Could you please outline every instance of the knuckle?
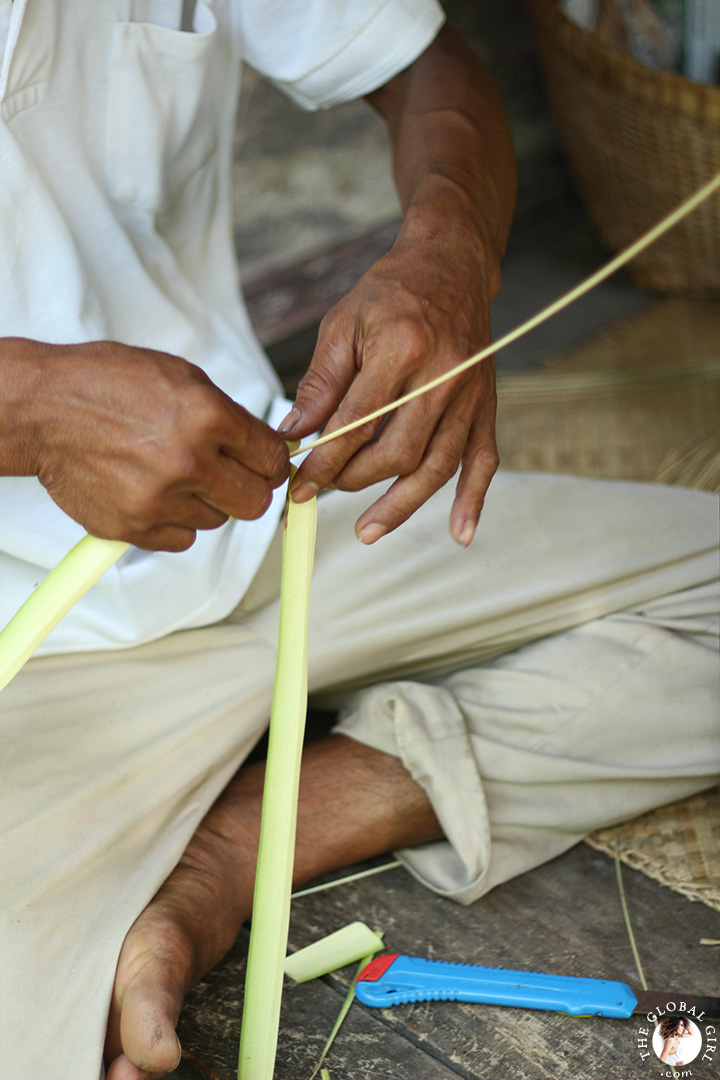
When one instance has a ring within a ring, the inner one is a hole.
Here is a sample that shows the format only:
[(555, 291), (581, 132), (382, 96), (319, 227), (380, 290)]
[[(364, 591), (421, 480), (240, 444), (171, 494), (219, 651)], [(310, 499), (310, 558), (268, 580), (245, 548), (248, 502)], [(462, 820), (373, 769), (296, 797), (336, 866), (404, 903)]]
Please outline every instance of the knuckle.
[(353, 331), (354, 323), (352, 315), (345, 307), (344, 302), (340, 301), (323, 316), (319, 324), (317, 341), (318, 345), (334, 347), (345, 343)]
[(431, 335), (428, 326), (417, 319), (405, 316), (395, 321), (393, 328), (393, 332), (395, 347), (397, 352), (411, 359), (419, 359), (427, 354), (431, 350), (432, 344)]
[(194, 529), (182, 527), (160, 527), (146, 531), (144, 538), (144, 542), (139, 545), (151, 550), (159, 550), (177, 553), (187, 550), (195, 543), (197, 534)]
[[(463, 346), (451, 339), (446, 339), (443, 343), (443, 357), (445, 365), (448, 369), (454, 369), (464, 362), (471, 354), (469, 350), (469, 346)], [(458, 380), (458, 385), (462, 385), (468, 387), (472, 387), (476, 377), (475, 371), (471, 370), (465, 372)]]
[(359, 405), (347, 404), (338, 415), (338, 428), (358, 423), (357, 427), (350, 433), (354, 442), (359, 443), (365, 443), (375, 436), (382, 418), (371, 420), (364, 420), (368, 410)]
[(193, 388), (187, 399), (187, 409), (192, 426), (195, 431), (203, 433), (214, 433), (227, 425), (227, 409), (224, 401), (211, 385), (201, 385)]
[(268, 443), (265, 454), (262, 471), (275, 487), (282, 483), (288, 477), (290, 469), (290, 463), (287, 443), (275, 435)]
[(409, 443), (405, 442), (390, 452), (389, 457), (390, 462), (396, 475), (401, 476), (405, 476), (414, 473), (421, 464), (423, 453), (422, 449)]
[(485, 447), (478, 453), (477, 458), (480, 465), (487, 471), (493, 475), (498, 470), (500, 463), (500, 457), (496, 446)]
[(194, 447), (188, 443), (178, 443), (168, 448), (158, 463), (157, 493), (159, 494), (172, 485), (180, 483), (194, 483), (202, 480), (204, 471), (201, 461)]
[(140, 531), (159, 525), (163, 517), (160, 507), (160, 500), (158, 492), (144, 488), (137, 488), (128, 494), (125, 506), (126, 519), (133, 529)]
[(248, 520), (255, 520), (261, 517), (270, 507), (272, 500), (272, 490), (268, 488), (261, 493), (255, 494), (250, 498), (245, 500), (245, 509), (242, 516)]
[(458, 463), (456, 457), (451, 452), (437, 449), (428, 458), (425, 464), (426, 475), (436, 488), (441, 487), (451, 479), (456, 471)]
[(229, 515), (210, 507), (197, 515), (197, 521), (192, 523), (205, 530), (213, 530), (219, 528), (229, 520)]
[(333, 380), (318, 365), (311, 366), (299, 382), (296, 395), (296, 401), (300, 403), (304, 401), (313, 401), (317, 399), (323, 399), (333, 388)]

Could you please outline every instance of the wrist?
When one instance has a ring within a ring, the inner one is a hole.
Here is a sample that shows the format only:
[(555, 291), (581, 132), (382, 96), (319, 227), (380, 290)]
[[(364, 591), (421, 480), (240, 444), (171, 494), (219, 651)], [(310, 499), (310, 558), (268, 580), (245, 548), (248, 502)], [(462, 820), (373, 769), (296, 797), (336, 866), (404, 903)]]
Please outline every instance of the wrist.
[(15, 476), (29, 476), (38, 474), (41, 443), (41, 421), (44, 373), (46, 368), (44, 353), (46, 347), (28, 339), (16, 338), (0, 338), (0, 475)]
[(420, 257), (430, 261), (449, 278), (450, 288), (467, 291), (468, 295), (489, 305), (499, 290), (504, 246), (500, 251), (490, 231), (476, 212), (469, 197), (450, 180), (440, 176), (413, 200), (406, 213), (403, 224), (394, 246), (396, 252), (411, 251), (414, 258)]

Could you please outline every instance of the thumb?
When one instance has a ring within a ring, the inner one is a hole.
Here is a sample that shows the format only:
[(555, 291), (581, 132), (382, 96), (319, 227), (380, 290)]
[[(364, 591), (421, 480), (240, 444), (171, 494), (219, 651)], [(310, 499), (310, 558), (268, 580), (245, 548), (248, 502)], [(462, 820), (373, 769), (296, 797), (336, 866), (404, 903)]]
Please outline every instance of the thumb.
[(285, 438), (302, 439), (324, 425), (334, 413), (350, 387), (357, 372), (355, 349), (354, 320), (331, 311), (321, 323), (314, 353), (308, 370), (299, 383), (292, 409), (276, 430)]

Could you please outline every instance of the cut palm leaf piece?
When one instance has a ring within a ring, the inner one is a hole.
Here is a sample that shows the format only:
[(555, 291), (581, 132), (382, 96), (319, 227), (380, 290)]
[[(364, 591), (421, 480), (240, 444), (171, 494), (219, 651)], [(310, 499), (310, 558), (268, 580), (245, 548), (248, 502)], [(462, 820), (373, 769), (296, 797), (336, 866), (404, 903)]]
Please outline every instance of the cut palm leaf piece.
[(370, 956), (384, 948), (382, 935), (375, 933), (364, 923), (356, 921), (286, 957), (284, 969), (286, 974), (297, 982), (301, 983), (324, 975), (358, 961), (366, 956)]

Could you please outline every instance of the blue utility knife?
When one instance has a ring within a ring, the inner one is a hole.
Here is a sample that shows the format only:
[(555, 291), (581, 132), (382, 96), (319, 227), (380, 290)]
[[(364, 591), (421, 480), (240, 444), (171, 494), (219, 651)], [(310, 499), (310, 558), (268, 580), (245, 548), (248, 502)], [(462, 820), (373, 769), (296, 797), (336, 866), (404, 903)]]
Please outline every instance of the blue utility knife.
[(371, 961), (359, 975), (355, 985), (356, 998), (367, 1006), (380, 1007), (424, 1001), (465, 1001), (555, 1011), (577, 1016), (586, 1015), (628, 1019), (634, 1012), (643, 1013), (666, 1008), (669, 1001), (675, 1001), (673, 1012), (682, 1005), (700, 1020), (704, 1016), (719, 1016), (720, 1000), (704, 997), (643, 991), (637, 996), (625, 983), (591, 978), (574, 977), (436, 961), (396, 954), (386, 954)]

